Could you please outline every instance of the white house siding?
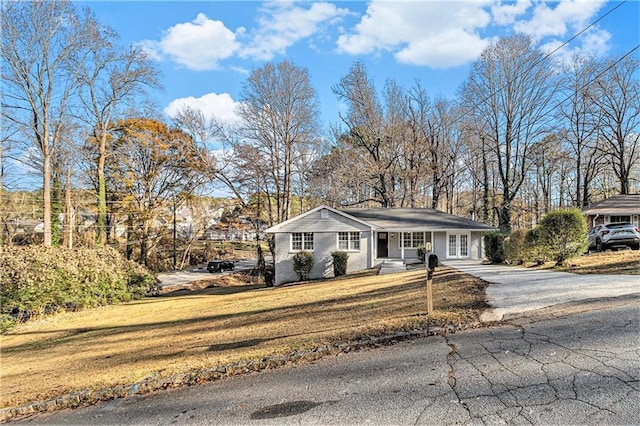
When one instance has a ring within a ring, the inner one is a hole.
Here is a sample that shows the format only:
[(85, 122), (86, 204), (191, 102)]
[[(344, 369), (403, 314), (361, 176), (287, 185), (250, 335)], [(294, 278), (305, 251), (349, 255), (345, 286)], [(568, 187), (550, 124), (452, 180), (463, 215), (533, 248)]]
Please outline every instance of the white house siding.
[(471, 259), (484, 259), (484, 233), (478, 233), (472, 232), (471, 234), (470, 247), (470, 251)]
[[(448, 258), (447, 246), (448, 234), (464, 234), (469, 235), (469, 233), (464, 231), (453, 231), (449, 232), (441, 231), (433, 232), (432, 250), (441, 261)], [(484, 247), (483, 245), (484, 233), (478, 232), (471, 232), (469, 239), (469, 254), (468, 258), (473, 259), (484, 259)], [(389, 245), (388, 250), (390, 258), (400, 259), (402, 256), (401, 249), (399, 246), (400, 232), (389, 232)], [(413, 259), (417, 258), (417, 249), (405, 248), (404, 259)], [(428, 231), (429, 235), (432, 232)]]
[(328, 210), (323, 209), (303, 217), (301, 217), (292, 222), (286, 224), (279, 229), (279, 232), (322, 232), (326, 231), (337, 232), (355, 231), (358, 230), (367, 232), (370, 228), (361, 223), (336, 214)]
[(369, 262), (367, 254), (371, 247), (371, 232), (367, 226), (334, 213), (327, 210), (322, 214), (320, 210), (285, 226), (275, 236), (276, 251), (275, 266), (275, 285), (297, 281), (299, 276), (293, 270), (293, 258), (297, 252), (291, 250), (291, 232), (312, 232), (314, 236), (314, 266), (310, 275), (311, 280), (326, 277), (334, 277), (331, 252), (338, 251), (338, 232), (360, 232), (360, 251), (347, 251), (349, 255), (347, 266), (347, 273), (366, 269), (372, 266)]

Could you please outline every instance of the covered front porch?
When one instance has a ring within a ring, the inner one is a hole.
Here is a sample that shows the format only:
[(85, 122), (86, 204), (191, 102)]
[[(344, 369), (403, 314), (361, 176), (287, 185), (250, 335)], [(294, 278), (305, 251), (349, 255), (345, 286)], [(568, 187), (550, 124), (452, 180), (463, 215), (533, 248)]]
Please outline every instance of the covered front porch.
[(374, 263), (376, 265), (386, 261), (400, 261), (405, 264), (417, 262), (418, 258), (417, 251), (418, 247), (431, 247), (431, 252), (436, 254), (441, 259), (466, 259), (471, 257), (471, 236), (469, 232), (420, 230), (416, 231), (402, 230), (391, 231), (387, 230), (384, 231), (375, 231), (372, 239)]

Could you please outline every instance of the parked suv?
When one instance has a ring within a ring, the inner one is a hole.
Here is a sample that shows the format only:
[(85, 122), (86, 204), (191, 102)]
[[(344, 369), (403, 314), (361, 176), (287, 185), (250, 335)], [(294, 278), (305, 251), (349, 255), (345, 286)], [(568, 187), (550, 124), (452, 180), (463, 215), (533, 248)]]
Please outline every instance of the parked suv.
[(209, 273), (218, 272), (222, 272), (226, 270), (233, 271), (235, 266), (233, 261), (221, 260), (214, 260), (208, 262), (207, 269)]
[(589, 249), (594, 249), (598, 251), (602, 251), (611, 248), (631, 247), (634, 251), (640, 249), (640, 229), (630, 223), (624, 222), (619, 223), (612, 223), (596, 226), (592, 228), (588, 235), (589, 241)]

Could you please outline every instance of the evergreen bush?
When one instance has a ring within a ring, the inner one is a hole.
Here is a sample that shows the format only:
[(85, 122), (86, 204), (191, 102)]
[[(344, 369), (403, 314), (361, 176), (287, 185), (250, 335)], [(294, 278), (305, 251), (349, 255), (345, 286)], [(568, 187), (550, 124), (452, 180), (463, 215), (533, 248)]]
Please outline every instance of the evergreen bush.
[(540, 241), (546, 248), (559, 267), (565, 262), (564, 261), (571, 258), (583, 254), (588, 248), (587, 225), (586, 220), (580, 209), (574, 208), (572, 209), (563, 209), (547, 213), (542, 219), (540, 223)]
[(40, 317), (45, 314), (66, 310), (79, 310), (85, 308), (139, 299), (158, 290), (156, 278), (140, 265), (125, 259), (115, 250), (110, 248), (97, 249), (69, 249), (58, 247), (27, 246), (23, 247), (0, 247), (0, 316), (3, 325), (7, 323), (6, 318), (17, 321)]
[(543, 265), (549, 258), (549, 253), (545, 245), (541, 243), (540, 234), (540, 227), (536, 226), (525, 234), (524, 242), (525, 250), (526, 260), (534, 263), (537, 265)]
[(314, 265), (314, 258), (312, 253), (303, 251), (297, 253), (293, 258), (293, 267), (294, 271), (298, 276), (300, 281), (304, 281), (309, 279), (310, 273)]
[(348, 253), (341, 251), (335, 251), (331, 253), (333, 261), (334, 276), (336, 277), (345, 275), (347, 271)]
[(491, 263), (498, 264), (503, 263), (505, 260), (504, 241), (507, 235), (499, 231), (486, 234), (484, 238), (485, 242), (485, 254), (487, 258)]
[(519, 265), (523, 264), (527, 258), (527, 248), (524, 241), (527, 230), (520, 229), (512, 232), (504, 241), (504, 248), (505, 260), (509, 263)]

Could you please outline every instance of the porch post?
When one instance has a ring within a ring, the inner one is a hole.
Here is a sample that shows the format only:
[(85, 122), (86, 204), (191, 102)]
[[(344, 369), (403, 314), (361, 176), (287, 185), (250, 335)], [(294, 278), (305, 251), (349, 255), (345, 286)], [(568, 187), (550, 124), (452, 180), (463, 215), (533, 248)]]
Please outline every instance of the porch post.
[(399, 236), (400, 238), (401, 255), (401, 259), (403, 260), (405, 259), (405, 255), (404, 238), (404, 233), (405, 232), (401, 231)]

